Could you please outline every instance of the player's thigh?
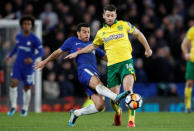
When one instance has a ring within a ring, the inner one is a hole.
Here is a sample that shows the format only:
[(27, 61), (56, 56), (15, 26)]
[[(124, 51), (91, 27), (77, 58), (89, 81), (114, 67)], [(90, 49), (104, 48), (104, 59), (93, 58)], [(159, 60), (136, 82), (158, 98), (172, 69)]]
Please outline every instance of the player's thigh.
[(102, 96), (98, 94), (94, 94), (91, 96), (91, 100), (92, 99), (94, 103), (96, 108), (97, 108), (98, 111), (100, 111), (104, 108), (105, 104), (105, 98)]
[(88, 87), (92, 87), (90, 88), (95, 89), (97, 85), (101, 83), (100, 78), (99, 80), (99, 76), (96, 70), (87, 68), (83, 68), (85, 69), (80, 69), (78, 72), (78, 78), (80, 82), (81, 83), (86, 86)]
[(187, 61), (186, 68), (186, 72), (185, 76), (186, 80), (194, 80), (194, 62)]
[(98, 77), (99, 76), (93, 75), (90, 79), (89, 83), (89, 87), (93, 88), (91, 89), (96, 89), (96, 86), (100, 84), (103, 84)]
[(116, 64), (114, 65), (108, 66), (107, 75), (107, 83), (108, 83), (107, 87), (110, 88), (110, 89), (115, 87), (121, 84), (120, 78), (119, 75), (119, 71), (117, 67), (116, 68), (117, 65)]
[(136, 78), (135, 74), (135, 70), (133, 66), (133, 60), (131, 59), (128, 60), (123, 62), (120, 68), (120, 73), (121, 71), (120, 75), (122, 83), (123, 81), (123, 86), (124, 90), (131, 90), (131, 92), (133, 87), (134, 81)]
[(16, 66), (15, 65), (11, 73), (11, 79), (10, 83), (11, 87), (15, 87), (18, 86), (19, 82), (19, 80), (21, 80), (22, 69), (21, 71), (20, 68)]
[(30, 87), (34, 85), (34, 72), (33, 68), (29, 67), (30, 68), (24, 68), (23, 75), (22, 73), (22, 78), (23, 82), (26, 87)]

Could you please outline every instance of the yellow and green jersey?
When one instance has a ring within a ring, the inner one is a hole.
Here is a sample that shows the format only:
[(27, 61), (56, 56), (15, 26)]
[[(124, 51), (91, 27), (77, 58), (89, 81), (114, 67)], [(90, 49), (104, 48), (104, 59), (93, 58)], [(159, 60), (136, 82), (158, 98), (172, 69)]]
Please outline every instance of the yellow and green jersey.
[(104, 47), (107, 55), (108, 61), (108, 66), (118, 63), (128, 60), (132, 58), (132, 49), (131, 44), (128, 37), (128, 34), (132, 34), (135, 29), (135, 27), (128, 22), (124, 21), (119, 21), (115, 20), (115, 23), (111, 26), (104, 24), (102, 28), (98, 31), (93, 43), (94, 44), (98, 46), (104, 44)]
[(186, 37), (188, 39), (191, 41), (191, 45), (190, 56), (190, 61), (194, 62), (194, 26), (192, 26), (188, 31)]

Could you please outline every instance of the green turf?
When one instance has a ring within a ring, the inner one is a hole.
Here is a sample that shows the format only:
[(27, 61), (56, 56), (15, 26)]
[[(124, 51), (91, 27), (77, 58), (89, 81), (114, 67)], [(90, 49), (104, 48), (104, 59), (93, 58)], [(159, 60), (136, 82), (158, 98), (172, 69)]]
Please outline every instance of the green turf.
[(42, 114), (31, 113), (26, 117), (20, 117), (20, 113), (16, 113), (13, 117), (9, 117), (4, 113), (0, 113), (0, 131), (75, 131), (122, 131), (127, 130), (134, 131), (194, 131), (194, 113), (189, 114), (181, 113), (137, 113), (136, 120), (136, 127), (134, 128), (127, 128), (127, 113), (123, 113), (122, 116), (122, 126), (118, 127), (116, 127), (112, 126), (113, 119), (114, 113), (112, 112), (103, 112), (97, 114), (79, 117), (77, 121), (75, 126), (73, 127), (68, 127), (69, 113), (40, 113)]

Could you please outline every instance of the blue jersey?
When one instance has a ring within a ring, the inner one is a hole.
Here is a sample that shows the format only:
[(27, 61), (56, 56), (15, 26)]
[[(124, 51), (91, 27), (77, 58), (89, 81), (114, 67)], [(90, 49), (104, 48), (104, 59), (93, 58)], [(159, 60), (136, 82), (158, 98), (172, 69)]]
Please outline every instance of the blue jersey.
[[(42, 44), (38, 38), (32, 33), (31, 34), (27, 36), (23, 36), (22, 32), (21, 34), (20, 32), (16, 37), (16, 44), (14, 48), (10, 54), (9, 56), (10, 58), (15, 54), (17, 54), (15, 64), (13, 70), (11, 74), (12, 80), (13, 78), (16, 79), (21, 80), (25, 83), (23, 84), (29, 86), (33, 85), (33, 71), (34, 73), (33, 66), (34, 62), (37, 57), (42, 56), (44, 51), (43, 50)], [(33, 60), (31, 64), (26, 65), (24, 62), (24, 61), (26, 58), (30, 58)], [(37, 50), (38, 50), (38, 53), (34, 52)]]
[[(34, 61), (37, 57), (42, 56), (44, 51), (43, 52), (43, 48), (42, 44), (38, 38), (32, 33), (28, 36), (23, 36), (22, 32), (21, 34), (20, 32), (16, 37), (16, 44), (13, 50), (12, 51), (9, 56), (10, 58), (15, 54), (17, 54), (15, 64), (15, 66), (22, 66), (24, 65), (25, 67), (24, 60), (27, 58), (32, 58), (33, 62), (29, 65), (33, 65)], [(38, 50), (38, 52), (36, 55), (35, 50)]]
[[(78, 70), (82, 68), (88, 67), (92, 67), (96, 69), (97, 69), (97, 65), (96, 56), (103, 57), (105, 54), (105, 52), (99, 48), (97, 48), (97, 49), (90, 53), (83, 54), (77, 55), (79, 56), (75, 58), (76, 62), (78, 66)], [(85, 47), (90, 44), (91, 44), (91, 41), (87, 42), (84, 42), (80, 40), (76, 37), (70, 37), (70, 38), (66, 40), (62, 46), (60, 48), (64, 51), (70, 51), (70, 53), (73, 53)]]

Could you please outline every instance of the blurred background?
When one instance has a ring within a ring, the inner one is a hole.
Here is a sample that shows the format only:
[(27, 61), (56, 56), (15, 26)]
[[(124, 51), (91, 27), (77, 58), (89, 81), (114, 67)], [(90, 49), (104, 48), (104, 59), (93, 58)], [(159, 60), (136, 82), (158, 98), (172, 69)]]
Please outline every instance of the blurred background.
[[(153, 55), (150, 59), (146, 59), (144, 55), (144, 47), (135, 39), (129, 35), (133, 48), (133, 56), (135, 64), (136, 74), (137, 79), (134, 87), (134, 91), (142, 96), (144, 100), (144, 106), (138, 111), (149, 111), (153, 112), (164, 111), (179, 112), (184, 111), (184, 103), (183, 99), (184, 95), (185, 75), (185, 61), (181, 49), (181, 43), (189, 27), (194, 26), (194, 4), (193, 0), (111, 0), (29, 0), (0, 0), (0, 20), (11, 20), (20, 19), (22, 15), (27, 14), (31, 15), (42, 22), (42, 41), (45, 52), (43, 58), (44, 59), (50, 55), (55, 50), (59, 48), (68, 37), (75, 35), (76, 25), (81, 22), (89, 23), (91, 28), (91, 41), (95, 36), (97, 30), (101, 28), (103, 22), (102, 15), (103, 7), (107, 4), (114, 4), (118, 9), (118, 20), (123, 20), (128, 21), (141, 30), (146, 37), (153, 51)], [(80, 108), (87, 98), (87, 95), (84, 88), (78, 81), (77, 76), (76, 63), (72, 60), (62, 60), (66, 54), (65, 52), (64, 55), (49, 63), (43, 71), (42, 76), (42, 98), (43, 102), (42, 107), (42, 111), (67, 111), (72, 108)], [(13, 66), (13, 61), (8, 65), (4, 64), (3, 59), (9, 54), (15, 43), (15, 36), (18, 31), (17, 27), (11, 31), (6, 39), (2, 36), (6, 34), (4, 29), (0, 29), (0, 111), (6, 112), (9, 104), (8, 100), (9, 74)], [(106, 63), (103, 61), (98, 59), (98, 68), (103, 82), (106, 86)], [(111, 110), (108, 100), (106, 100), (106, 109)]]

